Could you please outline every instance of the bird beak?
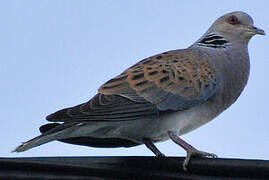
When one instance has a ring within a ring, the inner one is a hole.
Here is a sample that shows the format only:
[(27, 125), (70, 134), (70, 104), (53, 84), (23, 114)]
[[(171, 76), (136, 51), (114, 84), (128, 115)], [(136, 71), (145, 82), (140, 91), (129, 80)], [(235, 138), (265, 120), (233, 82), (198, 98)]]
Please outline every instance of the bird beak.
[(261, 35), (265, 35), (265, 31), (254, 26), (248, 26), (248, 31), (252, 33)]

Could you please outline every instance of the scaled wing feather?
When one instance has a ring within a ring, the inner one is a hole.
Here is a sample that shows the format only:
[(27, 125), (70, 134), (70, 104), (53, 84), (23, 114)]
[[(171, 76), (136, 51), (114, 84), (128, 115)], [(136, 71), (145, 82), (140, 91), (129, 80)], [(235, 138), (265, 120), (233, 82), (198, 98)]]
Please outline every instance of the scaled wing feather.
[(171, 51), (151, 57), (141, 61), (128, 69), (118, 76), (107, 82), (99, 88), (99, 92), (103, 94), (115, 94), (126, 97), (134, 101), (140, 102), (146, 100), (156, 105), (160, 111), (170, 110), (174, 110), (174, 111), (187, 109), (191, 107), (202, 103), (215, 94), (218, 84), (216, 74), (213, 68), (205, 57), (201, 55), (192, 56), (194, 54), (187, 50), (174, 50), (176, 51)]

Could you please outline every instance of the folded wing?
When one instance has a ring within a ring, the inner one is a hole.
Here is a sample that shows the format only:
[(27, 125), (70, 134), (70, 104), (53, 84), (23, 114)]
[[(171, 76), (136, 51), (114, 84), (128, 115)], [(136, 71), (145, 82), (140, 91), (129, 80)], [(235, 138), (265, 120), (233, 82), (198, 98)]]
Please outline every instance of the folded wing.
[(72, 121), (73, 122), (77, 121), (78, 122), (91, 120), (92, 121), (119, 121), (134, 120), (142, 118), (146, 116), (157, 116), (159, 112), (155, 105), (151, 103), (146, 101), (138, 103), (118, 95), (106, 95), (98, 93), (98, 94), (94, 96), (91, 100), (87, 102), (70, 108), (66, 108), (56, 112), (48, 116), (47, 115), (47, 120), (55, 122), (68, 122)]
[(143, 60), (125, 71), (123, 73), (107, 82), (99, 88), (99, 92), (107, 95), (116, 94), (130, 99), (137, 102), (145, 101), (145, 100), (157, 106), (158, 110), (162, 111), (171, 110), (175, 111), (187, 109), (189, 108), (205, 102), (205, 101), (216, 93), (218, 86), (218, 80), (214, 68), (211, 66), (206, 57), (198, 53), (191, 53), (190, 50), (176, 50), (157, 55)]
[(184, 110), (203, 103), (215, 94), (218, 87), (218, 83), (214, 68), (210, 64), (205, 57), (196, 53), (192, 53), (185, 50), (177, 50), (168, 52), (151, 57), (141, 61), (128, 69), (118, 76), (110, 80), (99, 88), (99, 93), (89, 101), (74, 107), (64, 109), (52, 114), (46, 118), (50, 121), (59, 121), (63, 122), (78, 121), (121, 121), (142, 119), (147, 116), (157, 117), (161, 111), (175, 111)]

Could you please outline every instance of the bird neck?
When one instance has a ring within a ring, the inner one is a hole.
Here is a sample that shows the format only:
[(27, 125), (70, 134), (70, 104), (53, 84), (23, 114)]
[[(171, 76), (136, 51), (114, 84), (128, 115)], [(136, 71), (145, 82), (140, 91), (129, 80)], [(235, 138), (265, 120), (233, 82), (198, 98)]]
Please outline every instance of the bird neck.
[(247, 44), (240, 44), (234, 43), (230, 45), (232, 46), (227, 47), (226, 53), (227, 61), (225, 64), (225, 71), (222, 72), (224, 76), (229, 77), (225, 79), (225, 83), (224, 92), (228, 92), (223, 94), (225, 100), (226, 97), (227, 99), (227, 107), (233, 103), (239, 96), (247, 83), (249, 75), (250, 67), (249, 57), (248, 52)]
[(194, 45), (204, 47), (217, 49), (219, 48), (223, 48), (227, 47), (230, 43), (228, 40), (219, 34), (212, 32), (211, 33), (207, 33), (203, 36), (197, 41), (194, 44)]
[(189, 48), (199, 52), (205, 56), (207, 56), (211, 64), (215, 67), (217, 75), (221, 84), (218, 93), (219, 95), (217, 101), (219, 101), (218, 105), (220, 105), (220, 108), (215, 107), (218, 112), (222, 111), (227, 108), (234, 103), (239, 96), (243, 90), (248, 80), (250, 66), (249, 59), (247, 44), (243, 44), (234, 42), (230, 42), (223, 47), (216, 47), (202, 46), (198, 43), (201, 41), (197, 41), (197, 42)]

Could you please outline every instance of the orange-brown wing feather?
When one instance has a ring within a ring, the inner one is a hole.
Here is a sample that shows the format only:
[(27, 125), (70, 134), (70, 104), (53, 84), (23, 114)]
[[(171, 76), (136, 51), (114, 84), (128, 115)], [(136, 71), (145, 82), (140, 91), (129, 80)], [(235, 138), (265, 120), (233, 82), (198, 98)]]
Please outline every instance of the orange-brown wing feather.
[[(165, 101), (172, 97), (177, 101), (183, 101), (174, 106), (181, 106), (180, 103), (194, 105), (206, 100), (216, 92), (217, 86), (217, 79), (215, 71), (206, 58), (202, 56), (194, 57), (191, 52), (184, 50), (176, 50), (154, 56), (141, 61), (128, 69), (118, 76), (107, 82), (99, 88), (99, 92), (103, 94), (115, 94), (123, 96), (135, 101), (142, 101), (146, 100), (154, 104), (162, 106), (161, 103), (168, 104), (170, 103)], [(180, 107), (172, 108), (174, 107), (166, 108), (160, 109), (172, 109), (176, 110), (181, 108)], [(171, 102), (172, 105), (178, 102)]]

